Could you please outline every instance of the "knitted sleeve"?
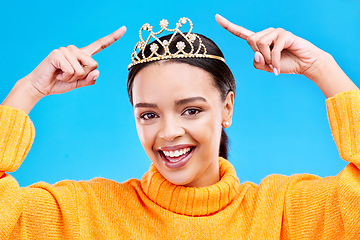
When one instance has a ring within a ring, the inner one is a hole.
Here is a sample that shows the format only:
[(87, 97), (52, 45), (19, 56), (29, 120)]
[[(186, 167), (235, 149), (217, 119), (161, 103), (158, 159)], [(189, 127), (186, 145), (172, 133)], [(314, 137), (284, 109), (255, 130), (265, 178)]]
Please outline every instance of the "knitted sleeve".
[(21, 164), (31, 147), (34, 137), (35, 133), (33, 125), (31, 121), (27, 115), (21, 110), (15, 109), (9, 106), (0, 106), (0, 171), (12, 172), (16, 170)]
[(341, 157), (350, 163), (336, 176), (332, 177), (321, 178), (314, 176), (310, 177), (307, 175), (296, 175), (290, 176), (285, 196), (285, 209), (283, 217), (283, 239), (358, 239), (360, 226), (360, 172), (359, 168), (360, 164), (360, 90), (353, 90), (346, 92), (340, 93), (326, 100), (329, 121), (333, 136), (339, 151)]
[[(64, 181), (52, 186), (45, 183), (38, 183), (26, 188), (20, 188), (16, 180), (7, 173), (4, 174), (0, 173), (0, 239), (56, 239), (60, 236), (64, 237), (71, 236), (73, 240), (78, 232), (76, 205), (76, 192), (74, 184), (69, 181)], [(32, 123), (28, 116), (23, 111), (7, 106), (0, 106), (0, 172), (6, 172), (14, 171), (19, 167), (26, 156), (32, 144), (34, 137), (34, 128)]]
[(359, 167), (360, 165), (360, 90), (352, 90), (352, 91), (341, 93), (333, 97), (326, 100), (327, 106), (328, 116), (333, 136), (339, 151), (341, 157), (346, 161), (353, 163)]

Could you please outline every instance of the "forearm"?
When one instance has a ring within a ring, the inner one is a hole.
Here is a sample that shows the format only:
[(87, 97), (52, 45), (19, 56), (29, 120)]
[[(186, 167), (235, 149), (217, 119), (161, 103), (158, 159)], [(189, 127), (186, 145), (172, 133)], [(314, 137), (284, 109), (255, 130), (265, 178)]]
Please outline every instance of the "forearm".
[(315, 82), (327, 98), (332, 97), (341, 92), (352, 90), (358, 90), (358, 88), (350, 79), (339, 66), (331, 55), (325, 52), (319, 56), (319, 58), (315, 64), (305, 75), (307, 77), (311, 80)]
[(19, 80), (15, 85), (11, 91), (2, 103), (1, 105), (5, 105), (10, 106), (14, 108), (22, 110), (28, 115), (30, 111), (43, 96), (42, 94), (37, 91), (26, 78), (24, 78)]

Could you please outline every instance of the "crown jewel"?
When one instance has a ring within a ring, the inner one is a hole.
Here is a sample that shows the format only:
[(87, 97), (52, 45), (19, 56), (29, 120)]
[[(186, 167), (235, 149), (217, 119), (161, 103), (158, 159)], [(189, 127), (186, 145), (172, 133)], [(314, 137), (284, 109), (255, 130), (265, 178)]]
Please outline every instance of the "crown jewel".
[[(160, 20), (160, 25), (161, 29), (157, 32), (153, 32), (153, 28), (150, 24), (146, 23), (141, 27), (139, 31), (139, 35), (140, 41), (136, 43), (133, 53), (131, 55), (132, 63), (128, 67), (129, 69), (133, 66), (141, 63), (162, 60), (164, 59), (181, 58), (208, 58), (217, 59), (225, 62), (224, 58), (219, 56), (207, 54), (206, 48), (201, 39), (199, 35), (192, 33), (193, 25), (190, 19), (184, 17), (179, 19), (174, 29), (168, 29), (169, 23), (166, 19)], [(169, 49), (170, 44), (172, 44), (175, 36), (179, 34), (183, 37), (183, 41), (176, 41), (176, 47), (177, 51), (172, 53)], [(164, 31), (173, 32), (172, 37), (168, 40), (161, 41), (157, 36), (158, 35), (164, 32)], [(152, 39), (155, 40), (150, 46), (150, 55), (146, 56), (145, 51), (146, 47)], [(188, 22), (190, 26), (187, 33), (183, 33), (180, 29)], [(144, 30), (149, 32), (149, 36), (144, 40), (143, 36), (142, 34)], [(158, 51), (160, 46), (164, 49), (163, 53), (161, 55)], [(199, 41), (198, 47), (195, 47), (193, 43), (197, 40)], [(186, 45), (190, 46), (190, 50), (186, 51)]]

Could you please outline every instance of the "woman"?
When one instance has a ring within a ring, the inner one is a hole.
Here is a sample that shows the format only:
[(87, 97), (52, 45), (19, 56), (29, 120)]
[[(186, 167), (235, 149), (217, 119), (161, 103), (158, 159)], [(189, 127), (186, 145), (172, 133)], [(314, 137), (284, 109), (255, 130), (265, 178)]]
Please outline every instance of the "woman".
[[(140, 54), (134, 53), (128, 79), (128, 89), (130, 100), (133, 106), (138, 134), (143, 147), (153, 164), (140, 181), (133, 179), (121, 184), (100, 178), (85, 182), (64, 181), (53, 185), (42, 183), (21, 189), (12, 177), (3, 172), (0, 184), (1, 204), (0, 238), (15, 238), (144, 239), (311, 239), (356, 239), (359, 226), (359, 165), (358, 149), (359, 133), (357, 125), (360, 119), (360, 97), (358, 89), (339, 67), (331, 56), (308, 42), (284, 30), (271, 28), (255, 33), (236, 25), (217, 15), (216, 19), (220, 25), (235, 35), (247, 41), (255, 53), (254, 66), (258, 69), (275, 73), (292, 73), (303, 74), (318, 85), (327, 98), (328, 113), (334, 137), (342, 157), (351, 162), (338, 176), (321, 179), (307, 174), (288, 177), (275, 175), (265, 178), (259, 186), (251, 183), (239, 184), (234, 169), (227, 160), (226, 136), (223, 130), (231, 125), (235, 91), (235, 83), (230, 71), (224, 62), (222, 53), (212, 41), (201, 35), (183, 35), (173, 38), (166, 36), (146, 46), (139, 44)], [(81, 49), (71, 46), (55, 50), (30, 74), (18, 82), (3, 103), (0, 111), (1, 133), (1, 171), (13, 171), (18, 168), (31, 146), (34, 130), (27, 114), (40, 99), (47, 95), (66, 92), (78, 87), (94, 84), (99, 75), (96, 62), (90, 57), (118, 40), (125, 32), (125, 28), (121, 28), (112, 34)], [(195, 49), (200, 46), (202, 50), (193, 56), (176, 57), (189, 49), (189, 45), (180, 43), (188, 40)], [(189, 20), (182, 18), (178, 25), (186, 24)], [(173, 49), (169, 57), (164, 57), (168, 49)], [(168, 23), (162, 21), (162, 27), (166, 28)], [(147, 26), (143, 30), (151, 31), (151, 27)]]

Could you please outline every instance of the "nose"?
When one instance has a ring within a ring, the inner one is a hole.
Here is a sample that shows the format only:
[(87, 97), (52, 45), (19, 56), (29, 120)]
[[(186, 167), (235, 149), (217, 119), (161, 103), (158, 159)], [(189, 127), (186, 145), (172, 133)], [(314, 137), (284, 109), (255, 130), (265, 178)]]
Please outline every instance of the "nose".
[(184, 135), (185, 134), (185, 130), (181, 124), (181, 121), (175, 117), (165, 117), (162, 119), (162, 123), (160, 133), (160, 137), (165, 140), (168, 141), (172, 141), (179, 137)]

